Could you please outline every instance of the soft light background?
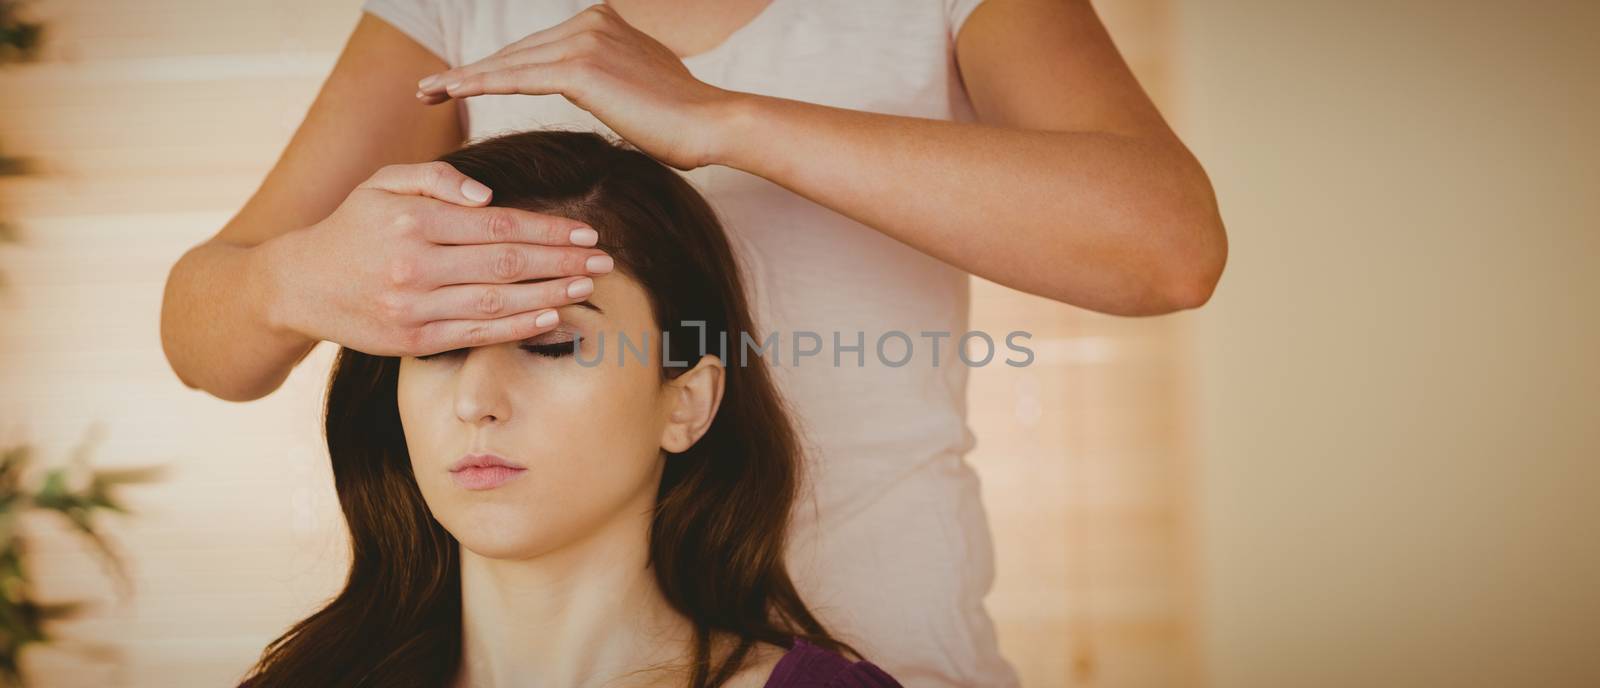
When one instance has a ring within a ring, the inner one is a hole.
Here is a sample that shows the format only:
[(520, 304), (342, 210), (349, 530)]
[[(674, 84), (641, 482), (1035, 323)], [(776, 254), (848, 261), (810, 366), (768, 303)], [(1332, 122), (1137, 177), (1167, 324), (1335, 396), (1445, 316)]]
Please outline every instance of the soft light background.
[[(1600, 512), (1590, 494), (1600, 483), (1600, 149), (1596, 145), (1600, 20), (1594, 2), (1270, 2), (1266, 0), (1103, 0), (1096, 4), (1132, 65), (1213, 174), (1231, 236), (1230, 268), (1204, 310), (1148, 320), (1099, 316), (974, 281), (974, 329), (1034, 331), (1035, 366), (974, 370), (970, 394), (976, 452), (997, 543), (998, 584), (989, 600), (1006, 651), (1030, 686), (1579, 686), (1600, 684), (1593, 639), (1600, 630)], [(50, 23), (45, 62), (0, 73), (0, 146), (38, 161), (42, 176), (0, 180), (0, 211), (22, 227), (27, 244), (1, 247), (0, 446), (28, 440), (55, 461), (97, 428), (100, 465), (169, 464), (168, 480), (126, 493), (140, 515), (107, 523), (134, 567), (136, 595), (119, 603), (87, 550), (51, 522), (30, 523), (43, 593), (102, 603), (55, 634), (75, 641), (33, 651), (25, 662), (39, 686), (230, 685), (269, 640), (338, 587), (346, 555), (317, 415), (333, 347), (321, 345), (272, 396), (242, 405), (182, 387), (161, 355), (156, 321), (166, 271), (181, 252), (216, 231), (249, 195), (291, 134), (356, 19), (356, 0), (52, 0), (36, 7)]]
[(1228, 688), (1393, 686), (1600, 687), (1600, 289), (1600, 2), (1197, 0), (1180, 4), (1183, 128), (1217, 184), (1233, 245), (1227, 275), (1199, 318), (1195, 356), (1202, 394), (1193, 409), (1204, 447), (1195, 490), (1201, 502), (1205, 652), (1212, 684)]

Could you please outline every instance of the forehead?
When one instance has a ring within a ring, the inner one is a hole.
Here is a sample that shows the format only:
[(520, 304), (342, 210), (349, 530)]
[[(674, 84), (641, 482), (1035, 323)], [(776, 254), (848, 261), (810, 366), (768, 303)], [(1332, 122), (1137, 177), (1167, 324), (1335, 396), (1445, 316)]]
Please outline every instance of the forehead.
[(613, 326), (653, 326), (653, 317), (648, 297), (640, 284), (620, 269), (594, 277), (595, 290), (585, 301), (594, 307), (576, 304), (568, 304), (558, 308), (564, 321), (569, 318), (578, 322), (603, 322)]

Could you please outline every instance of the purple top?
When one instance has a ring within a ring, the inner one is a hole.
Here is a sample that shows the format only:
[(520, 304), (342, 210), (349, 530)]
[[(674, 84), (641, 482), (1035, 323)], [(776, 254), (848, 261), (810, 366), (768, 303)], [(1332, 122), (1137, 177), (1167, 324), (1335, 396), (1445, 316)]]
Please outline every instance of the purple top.
[(815, 645), (796, 636), (792, 648), (781, 657), (763, 688), (904, 688), (896, 680), (877, 666), (866, 660), (852, 662), (842, 655)]
[[(791, 648), (779, 659), (763, 688), (904, 688), (901, 684), (880, 668), (866, 660), (852, 662), (843, 656), (796, 637)], [(240, 683), (240, 688), (249, 688), (251, 680)]]

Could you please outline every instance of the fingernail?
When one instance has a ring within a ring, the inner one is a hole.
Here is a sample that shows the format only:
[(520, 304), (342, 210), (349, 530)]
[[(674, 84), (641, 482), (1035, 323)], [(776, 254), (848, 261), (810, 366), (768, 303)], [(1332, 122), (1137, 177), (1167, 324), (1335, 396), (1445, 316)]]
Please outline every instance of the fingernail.
[(549, 327), (557, 323), (559, 318), (557, 312), (553, 311), (547, 311), (536, 317), (535, 324), (539, 327)]
[(585, 277), (574, 281), (567, 287), (566, 293), (569, 298), (580, 298), (592, 294), (594, 290), (594, 283), (592, 279)]
[(610, 271), (614, 265), (613, 259), (609, 256), (603, 255), (597, 255), (587, 259), (585, 266), (588, 271), (594, 273), (602, 273)]
[(463, 195), (470, 200), (476, 202), (482, 202), (486, 200), (490, 197), (491, 191), (488, 187), (472, 179), (468, 179), (462, 183), (461, 188)]
[(596, 231), (587, 227), (581, 227), (571, 231), (569, 235), (569, 241), (573, 244), (579, 246), (591, 247), (596, 245), (598, 241), (598, 235)]
[(439, 79), (437, 75), (431, 75), (419, 81), (418, 86), (419, 89), (424, 91), (429, 89), (437, 83)]
[(452, 91), (457, 89), (461, 86), (462, 82), (460, 81), (456, 81), (446, 85), (445, 88), (446, 91)]
[(426, 97), (424, 93), (420, 90), (418, 90), (414, 96), (420, 99)]

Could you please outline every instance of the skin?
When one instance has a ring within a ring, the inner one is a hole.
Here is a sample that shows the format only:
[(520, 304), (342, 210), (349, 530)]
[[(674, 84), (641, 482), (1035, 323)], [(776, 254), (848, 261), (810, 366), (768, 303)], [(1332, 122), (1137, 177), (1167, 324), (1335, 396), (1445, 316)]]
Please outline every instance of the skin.
[(432, 75), (419, 82), (418, 100), (433, 104), (485, 94), (563, 95), (656, 158), (683, 170), (716, 163), (756, 174), (975, 275), (1028, 292), (1116, 315), (1151, 315), (1200, 306), (1209, 299), (1225, 263), (1226, 239), (1211, 187), (1201, 167), (1165, 122), (1126, 66), (1087, 0), (988, 0), (973, 10), (956, 41), (957, 62), (980, 122), (972, 124), (868, 113), (716, 88), (693, 77), (673, 51), (624, 19), (625, 13), (655, 5), (631, 0), (591, 6), (568, 21), (534, 33), (477, 62)]
[[(1087, 0), (986, 0), (968, 19), (956, 40), (956, 61), (977, 113), (978, 123), (943, 122), (853, 111), (719, 89), (692, 78), (679, 58), (716, 46), (765, 0), (702, 0), (675, 4), (670, 12), (637, 0), (623, 0), (586, 9), (558, 26), (533, 34), (480, 62), (454, 69), (382, 20), (364, 15), (301, 128), (252, 200), (212, 239), (184, 255), (170, 274), (162, 314), (162, 345), (183, 383), (235, 401), (270, 394), (320, 338), (410, 354), (518, 340), (538, 333), (534, 312), (570, 302), (536, 286), (511, 290), (521, 278), (505, 270), (495, 282), (472, 282), (506, 257), (508, 243), (526, 244), (518, 254), (575, 278), (584, 273), (575, 259), (539, 258), (541, 241), (557, 243), (576, 223), (539, 214), (491, 213), (463, 197), (463, 178), (449, 170), (403, 167), (392, 173), (409, 179), (390, 194), (413, 196), (412, 212), (372, 207), (370, 213), (410, 232), (375, 233), (352, 223), (323, 224), (348, 192), (381, 166), (435, 158), (463, 142), (458, 99), (485, 93), (559, 94), (587, 109), (646, 153), (681, 170), (716, 163), (752, 172), (979, 277), (1092, 310), (1123, 315), (1152, 315), (1201, 306), (1210, 298), (1226, 262), (1227, 239), (1207, 176), (1134, 79)], [(417, 227), (444, 226), (446, 205), (477, 211), (478, 241), (505, 249), (479, 255), (490, 267), (452, 264), (441, 278), (477, 290), (449, 301), (433, 293), (439, 284), (393, 280), (430, 261)], [(396, 235), (409, 239), (386, 254)], [(335, 267), (351, 276), (326, 278)]]
[[(597, 279), (595, 293), (585, 302), (598, 307), (564, 306), (560, 326), (529, 340), (452, 351), (427, 359), (402, 357), (397, 390), (398, 405), (416, 480), (432, 514), (461, 543), (463, 592), (464, 662), (455, 686), (665, 686), (682, 684), (681, 664), (691, 651), (689, 622), (669, 607), (647, 567), (650, 516), (664, 464), (703, 436), (719, 406), (725, 379), (715, 356), (707, 356), (679, 377), (663, 382), (659, 360), (616, 365), (616, 333), (659, 332), (644, 292), (630, 277), (616, 272)], [(466, 453), (492, 453), (527, 467), (520, 476), (490, 490), (469, 490), (453, 483), (447, 468)], [(584, 360), (595, 359), (599, 333), (607, 333), (606, 359), (593, 367), (579, 364), (573, 356), (549, 357), (521, 347), (568, 343), (581, 334)], [(732, 685), (754, 688), (764, 683), (782, 649), (767, 646)]]

